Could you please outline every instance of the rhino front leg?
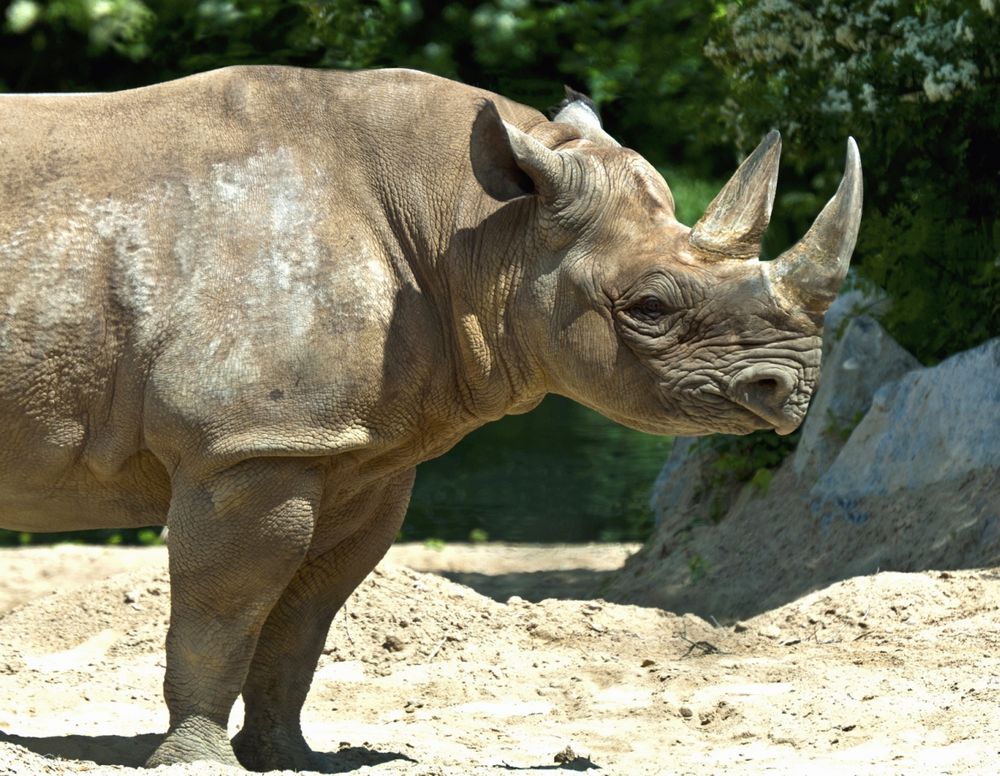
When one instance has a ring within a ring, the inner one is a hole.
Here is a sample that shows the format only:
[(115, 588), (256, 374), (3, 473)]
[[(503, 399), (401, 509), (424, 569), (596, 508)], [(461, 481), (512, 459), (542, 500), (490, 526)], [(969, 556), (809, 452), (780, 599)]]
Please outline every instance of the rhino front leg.
[(182, 469), (175, 475), (168, 521), (170, 532), (171, 619), (167, 638), (167, 666), (163, 690), (170, 714), (170, 727), (163, 741), (147, 762), (148, 766), (208, 759), (238, 766), (227, 733), (228, 715), (244, 681), (264, 621), (308, 551), (322, 487), (321, 475), (300, 461), (251, 460), (212, 476), (198, 476)]
[(287, 587), (264, 625), (243, 691), (246, 712), (244, 726), (232, 742), (240, 762), (248, 769), (259, 771), (286, 769), (324, 770), (330, 764), (308, 747), (301, 730), (300, 715), (333, 617), (360, 582), (366, 577), (393, 543), (405, 514), (415, 473), (410, 470), (372, 488), (321, 518), (321, 526), (334, 528), (345, 523), (359, 526), (352, 534), (329, 549), (308, 558)]

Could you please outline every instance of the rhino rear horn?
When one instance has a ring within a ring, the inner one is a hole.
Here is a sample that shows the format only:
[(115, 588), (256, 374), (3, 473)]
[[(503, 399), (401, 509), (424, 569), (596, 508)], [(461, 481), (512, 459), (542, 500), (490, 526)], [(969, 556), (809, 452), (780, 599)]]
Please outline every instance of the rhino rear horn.
[(781, 149), (780, 133), (773, 129), (764, 138), (755, 150), (740, 166), (736, 172), (710, 204), (703, 215), (692, 229), (689, 239), (693, 246), (708, 254), (708, 258), (731, 259), (752, 259), (758, 257), (762, 238), (769, 221), (775, 195)]
[(590, 98), (568, 86), (564, 86), (566, 96), (560, 109), (552, 119), (553, 123), (561, 123), (570, 125), (579, 131), (581, 137), (598, 145), (614, 147), (620, 147), (619, 143), (604, 130), (596, 107)]
[(768, 274), (779, 295), (790, 297), (793, 302), (812, 312), (824, 312), (838, 292), (847, 273), (859, 229), (863, 197), (863, 179), (859, 151), (854, 138), (848, 138), (845, 171), (838, 189), (801, 240), (773, 261), (766, 264)]

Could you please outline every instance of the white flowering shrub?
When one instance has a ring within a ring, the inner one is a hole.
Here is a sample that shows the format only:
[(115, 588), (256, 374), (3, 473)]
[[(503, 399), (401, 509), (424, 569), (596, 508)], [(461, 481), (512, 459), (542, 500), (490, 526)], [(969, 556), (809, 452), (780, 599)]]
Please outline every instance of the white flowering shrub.
[[(727, 75), (731, 92), (721, 111), (726, 133), (743, 148), (751, 147), (759, 135), (775, 125), (784, 132), (788, 156), (802, 173), (815, 176), (827, 195), (839, 176), (844, 138), (850, 133), (858, 139), (866, 174), (866, 207), (856, 261), (863, 276), (887, 288), (896, 301), (887, 323), (901, 341), (928, 361), (1000, 334), (1000, 25), (996, 0), (818, 0), (747, 0), (721, 9), (714, 34), (704, 51)], [(800, 213), (814, 208), (817, 202), (801, 202)]]

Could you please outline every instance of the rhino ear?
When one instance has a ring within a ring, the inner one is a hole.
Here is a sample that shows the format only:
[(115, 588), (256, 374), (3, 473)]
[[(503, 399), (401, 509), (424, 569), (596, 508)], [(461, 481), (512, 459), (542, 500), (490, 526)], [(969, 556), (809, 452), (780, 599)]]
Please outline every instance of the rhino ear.
[(474, 175), (489, 195), (502, 201), (529, 194), (536, 193), (548, 201), (554, 200), (558, 182), (562, 174), (562, 162), (558, 153), (547, 148), (540, 142), (502, 120), (493, 102), (486, 100), (483, 104), (473, 124), (470, 145), (470, 158)]

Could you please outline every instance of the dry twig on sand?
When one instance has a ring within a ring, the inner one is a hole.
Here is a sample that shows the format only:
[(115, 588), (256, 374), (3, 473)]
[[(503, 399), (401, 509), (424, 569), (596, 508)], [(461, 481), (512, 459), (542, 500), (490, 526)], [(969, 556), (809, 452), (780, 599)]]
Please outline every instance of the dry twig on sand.
[(686, 632), (678, 632), (674, 635), (689, 644), (688, 650), (682, 656), (683, 659), (689, 656), (696, 650), (700, 650), (700, 655), (717, 654), (729, 654), (710, 642), (702, 640), (695, 641), (688, 638)]

